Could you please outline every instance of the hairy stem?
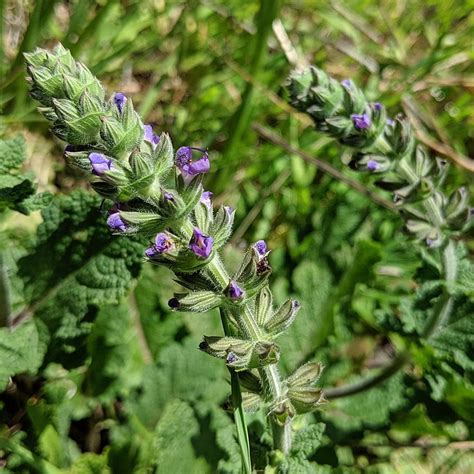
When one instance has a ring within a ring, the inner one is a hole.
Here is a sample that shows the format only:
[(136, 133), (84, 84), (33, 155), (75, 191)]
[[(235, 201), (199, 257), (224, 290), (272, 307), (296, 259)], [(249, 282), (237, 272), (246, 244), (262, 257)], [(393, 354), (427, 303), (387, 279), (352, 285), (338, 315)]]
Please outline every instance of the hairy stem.
[[(282, 397), (284, 389), (278, 369), (275, 363), (263, 367), (258, 370), (261, 378), (264, 392), (268, 397), (270, 402), (274, 402)], [(238, 310), (238, 314), (233, 315), (239, 326), (239, 331), (254, 341), (265, 340), (265, 335), (257, 323), (255, 316), (249, 305), (245, 305)], [(291, 448), (291, 422), (289, 421), (282, 427), (272, 415), (270, 415), (270, 420), (273, 436), (273, 442), (274, 448), (288, 454)], [(207, 265), (207, 270), (213, 275), (215, 279), (221, 282), (223, 290), (227, 286), (229, 279), (228, 273), (225, 269), (220, 258), (217, 256)], [(221, 312), (225, 334), (229, 335), (229, 329), (225, 312)]]

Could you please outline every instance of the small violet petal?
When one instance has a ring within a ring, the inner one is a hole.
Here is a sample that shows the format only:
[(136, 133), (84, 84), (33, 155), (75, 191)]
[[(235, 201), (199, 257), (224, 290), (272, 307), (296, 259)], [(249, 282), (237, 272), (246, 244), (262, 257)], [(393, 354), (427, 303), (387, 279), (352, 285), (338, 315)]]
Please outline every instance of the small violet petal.
[(240, 288), (236, 282), (232, 280), (229, 285), (229, 297), (234, 300), (240, 299), (243, 295), (244, 293), (242, 289)]
[(340, 83), (347, 89), (351, 89), (353, 85), (351, 80), (349, 79), (345, 79)]
[(362, 130), (363, 129), (367, 129), (369, 128), (371, 124), (371, 120), (368, 114), (364, 113), (365, 114), (359, 115), (355, 114), (351, 115), (351, 118), (355, 127)]
[(263, 240), (259, 240), (254, 244), (254, 248), (255, 248), (258, 254), (258, 255), (262, 257), (266, 255), (267, 251), (267, 246), (265, 241)]
[(189, 249), (197, 256), (201, 258), (208, 258), (212, 251), (214, 240), (212, 237), (204, 235), (198, 228), (194, 228), (193, 235), (189, 245)]
[(208, 155), (206, 151), (199, 149), (202, 153), (201, 158), (193, 162), (192, 152), (193, 148), (185, 146), (179, 148), (176, 153), (176, 164), (181, 173), (186, 184), (189, 184), (196, 175), (202, 174), (208, 172), (210, 168), (210, 164)]
[(114, 97), (114, 101), (120, 113), (122, 113), (123, 109), (124, 106), (127, 100), (127, 98), (123, 93), (119, 92), (120, 93), (116, 93)]
[(89, 156), (89, 160), (92, 166), (92, 171), (94, 175), (100, 176), (104, 174), (105, 172), (110, 171), (113, 167), (112, 161), (102, 154), (93, 152)]
[(369, 160), (367, 163), (367, 169), (370, 171), (375, 171), (379, 168), (379, 164), (377, 161), (373, 160)]
[(213, 196), (213, 193), (210, 191), (204, 191), (201, 196), (200, 201), (203, 205), (204, 204), (209, 207), (212, 203), (211, 200)]
[(160, 140), (160, 136), (154, 134), (153, 129), (151, 125), (147, 124), (148, 125), (144, 125), (143, 130), (144, 128), (144, 140), (148, 142), (152, 145), (153, 149), (155, 149)]
[(127, 227), (120, 217), (120, 213), (119, 212), (115, 212), (115, 213), (110, 214), (107, 220), (107, 224), (112, 230), (116, 230), (125, 231)]

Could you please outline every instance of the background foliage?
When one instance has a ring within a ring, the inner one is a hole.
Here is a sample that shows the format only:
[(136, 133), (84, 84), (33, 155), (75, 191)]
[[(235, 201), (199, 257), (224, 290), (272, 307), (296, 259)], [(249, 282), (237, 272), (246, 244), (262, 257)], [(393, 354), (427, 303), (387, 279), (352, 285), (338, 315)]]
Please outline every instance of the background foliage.
[[(436, 290), (435, 272), (423, 250), (401, 232), (401, 219), (372, 195), (385, 197), (344, 166), (344, 150), (312, 130), (310, 121), (287, 106), (283, 82), (292, 68), (311, 61), (340, 79), (353, 78), (372, 100), (382, 101), (392, 115), (402, 112), (410, 117), (420, 140), (453, 163), (448, 183), (451, 188), (472, 180), (473, 122), (472, 87), (472, 6), (469, 2), (330, 1), (225, 1), (70, 1), (0, 1), (3, 19), (0, 49), (0, 133), (0, 229), (1, 271), (8, 274), (14, 332), (0, 328), (0, 465), (7, 472), (73, 473), (186, 472), (240, 472), (240, 457), (231, 416), (225, 411), (229, 389), (225, 367), (196, 350), (202, 334), (220, 333), (218, 316), (169, 314), (166, 303), (175, 288), (169, 273), (142, 264), (143, 242), (109, 235), (100, 201), (87, 188), (85, 178), (63, 165), (61, 144), (54, 141), (27, 94), (21, 52), (61, 41), (113, 90), (132, 95), (146, 121), (171, 133), (174, 143), (210, 147), (213, 172), (206, 183), (218, 200), (236, 206), (236, 231), (227, 255), (231, 263), (246, 242), (264, 238), (270, 243), (275, 294), (281, 302), (290, 295), (302, 301), (302, 309), (288, 335), (281, 341), (284, 367), (288, 372), (306, 360), (321, 360), (326, 367), (321, 383), (325, 388), (354, 380), (380, 366), (397, 349), (409, 349), (413, 362), (390, 380), (362, 394), (333, 401), (298, 423), (293, 455), (288, 461), (291, 472), (470, 472), (474, 463), (474, 363), (474, 270), (466, 259), (461, 272), (455, 319), (429, 346), (418, 341), (417, 330), (428, 316)], [(253, 460), (257, 469), (264, 469), (269, 444), (262, 413), (249, 416)], [(464, 253), (473, 253), (473, 241), (465, 238)]]

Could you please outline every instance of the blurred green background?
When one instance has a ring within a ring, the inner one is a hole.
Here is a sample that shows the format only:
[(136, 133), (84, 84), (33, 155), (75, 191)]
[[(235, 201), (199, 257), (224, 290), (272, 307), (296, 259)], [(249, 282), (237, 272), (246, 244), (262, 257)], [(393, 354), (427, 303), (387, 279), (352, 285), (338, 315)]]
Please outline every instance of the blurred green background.
[[(155, 131), (169, 131), (175, 145), (208, 146), (213, 168), (205, 183), (216, 199), (237, 208), (235, 232), (226, 257), (235, 262), (246, 243), (265, 237), (272, 249), (273, 287), (277, 301), (296, 294), (304, 306), (289, 334), (281, 341), (284, 370), (291, 370), (312, 357), (326, 364), (322, 386), (333, 386), (381, 365), (396, 347), (414, 346), (415, 365), (370, 393), (330, 403), (303, 423), (326, 422), (322, 444), (308, 458), (328, 467), (381, 472), (472, 472), (474, 394), (471, 376), (473, 368), (437, 358), (432, 349), (413, 343), (417, 319), (424, 316), (413, 297), (422, 292), (417, 282), (424, 271), (419, 248), (401, 231), (402, 220), (390, 208), (390, 198), (345, 166), (348, 152), (313, 130), (310, 119), (293, 111), (286, 101), (285, 82), (289, 72), (312, 62), (339, 79), (352, 78), (372, 100), (384, 103), (392, 116), (402, 113), (410, 118), (420, 141), (452, 164), (448, 190), (467, 182), (472, 189), (474, 140), (473, 1), (449, 0), (246, 1), (238, 0), (166, 1), (162, 0), (108, 1), (0, 0), (2, 42), (0, 46), (0, 134), (7, 136), (23, 133), (27, 144), (27, 169), (35, 173), (39, 190), (61, 195), (88, 185), (84, 177), (63, 165), (61, 143), (53, 140), (27, 92), (21, 53), (39, 47), (53, 47), (58, 40), (95, 73), (108, 89), (131, 96), (145, 122), (153, 123)], [(32, 435), (27, 420), (20, 429), (30, 433), (17, 444), (60, 468), (73, 469), (81, 451), (93, 453), (103, 472), (137, 472), (143, 461), (142, 443), (153, 432), (162, 472), (238, 472), (238, 451), (232, 438), (232, 423), (221, 409), (227, 392), (224, 367), (195, 351), (201, 335), (220, 330), (215, 315), (179, 316), (164, 309), (173, 287), (168, 273), (145, 267), (129, 298), (118, 312), (114, 309), (116, 328), (110, 327), (110, 308), (102, 308), (88, 340), (87, 357), (64, 373), (55, 366), (42, 374), (45, 386), (61, 378), (79, 388), (72, 401), (52, 402), (49, 408), (71, 428)], [(6, 235), (32, 232), (41, 219), (38, 212), (29, 218), (9, 214), (0, 227)], [(163, 442), (162, 433), (174, 425), (173, 413), (182, 411), (185, 424), (173, 434), (177, 444)], [(257, 414), (251, 424), (255, 457), (266, 443)], [(68, 449), (63, 458), (46, 446), (51, 439)], [(33, 465), (25, 461), (17, 448), (18, 466)], [(126, 405), (126, 421), (116, 404)], [(27, 398), (42, 393), (31, 387)], [(473, 241), (465, 238), (467, 249), (474, 250)]]

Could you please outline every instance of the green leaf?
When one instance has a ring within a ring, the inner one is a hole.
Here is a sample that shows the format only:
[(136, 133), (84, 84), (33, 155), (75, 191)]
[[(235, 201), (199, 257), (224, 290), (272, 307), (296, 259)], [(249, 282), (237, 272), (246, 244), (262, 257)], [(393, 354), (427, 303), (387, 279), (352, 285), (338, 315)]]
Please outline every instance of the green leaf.
[(317, 472), (317, 465), (307, 460), (311, 455), (313, 455), (320, 445), (325, 428), (324, 423), (316, 423), (305, 427), (294, 434), (293, 444), (290, 455), (285, 460), (280, 467), (282, 472), (285, 472), (299, 474), (305, 474), (309, 472)]
[(158, 424), (155, 431), (154, 442), (155, 461), (157, 469), (157, 473), (167, 474), (173, 472), (185, 473), (190, 472), (198, 474), (207, 472), (207, 464), (203, 458), (197, 461), (192, 442), (192, 438), (199, 434), (199, 426), (192, 409), (188, 404), (179, 400), (173, 400), (168, 403)]
[(321, 320), (323, 308), (331, 289), (332, 278), (329, 269), (323, 264), (312, 261), (303, 261), (295, 270), (293, 274), (293, 281), (301, 307), (292, 326), (280, 337), (279, 344), (283, 355), (282, 361), (290, 372), (303, 362), (314, 349), (314, 343), (323, 324)]
[(129, 402), (129, 409), (135, 413), (145, 426), (152, 428), (156, 423), (162, 411), (168, 400), (176, 398), (192, 402), (204, 401), (216, 404), (222, 403), (230, 391), (228, 384), (223, 383), (227, 375), (226, 367), (221, 361), (213, 358), (199, 351), (198, 346), (200, 340), (188, 337), (178, 343), (173, 343), (161, 351), (157, 366), (147, 366), (143, 372), (142, 393), (137, 399)]
[(403, 374), (399, 373), (382, 384), (362, 393), (333, 401), (322, 413), (324, 421), (329, 423), (342, 433), (350, 432), (366, 428), (377, 428), (385, 425), (389, 422), (391, 413), (395, 412), (407, 405), (408, 401), (405, 395), (405, 387), (403, 381)]
[(105, 452), (101, 454), (89, 453), (85, 453), (80, 456), (69, 469), (65, 470), (63, 474), (109, 474), (112, 472), (108, 465), (107, 466), (108, 458), (107, 453)]
[(25, 373), (35, 374), (42, 362), (46, 349), (46, 344), (48, 336), (44, 325), (40, 322), (28, 321), (14, 330), (3, 328), (0, 329), (0, 391), (4, 390), (8, 382), (9, 378), (17, 374)]
[(129, 395), (131, 389), (140, 383), (143, 366), (143, 357), (139, 350), (137, 334), (127, 305), (110, 305), (101, 308), (88, 339), (88, 350), (91, 360), (87, 373), (87, 380), (93, 396), (103, 400), (113, 400), (118, 395), (125, 397)]
[(100, 210), (100, 199), (79, 189), (69, 195), (56, 198), (54, 203), (42, 211), (43, 222), (38, 228), (35, 242), (29, 253), (19, 260), (18, 273), (23, 282), (25, 290), (25, 299), (28, 305), (19, 317), (32, 313), (45, 322), (58, 345), (50, 348), (53, 353), (59, 350), (74, 351), (80, 356), (79, 348), (84, 346), (85, 340), (81, 342), (77, 339), (88, 333), (98, 307), (105, 304), (116, 304), (126, 295), (134, 278), (138, 276), (141, 266), (143, 250), (143, 245), (134, 237), (121, 238), (111, 234), (105, 223), (106, 217)]
[(6, 140), (0, 140), (0, 212), (8, 208), (16, 210), (25, 214), (29, 213), (28, 209), (25, 205), (25, 201), (35, 193), (36, 186), (34, 185), (32, 175), (23, 173), (21, 169), (26, 158), (26, 151), (25, 142), (22, 136), (18, 136), (14, 138)]

